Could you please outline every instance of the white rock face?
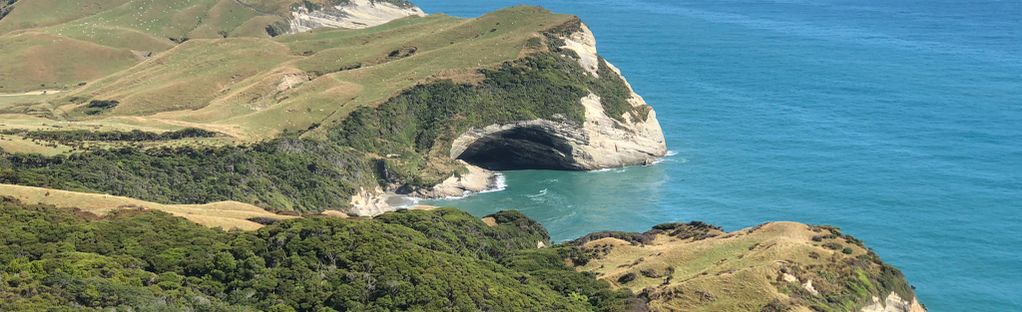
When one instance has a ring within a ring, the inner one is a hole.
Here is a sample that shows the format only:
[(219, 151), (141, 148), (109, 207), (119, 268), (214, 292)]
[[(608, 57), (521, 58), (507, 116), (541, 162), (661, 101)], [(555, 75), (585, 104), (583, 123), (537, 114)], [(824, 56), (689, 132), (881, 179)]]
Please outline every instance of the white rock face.
[[(450, 156), (457, 159), (476, 141), (485, 137), (516, 128), (524, 127), (541, 128), (547, 133), (571, 145), (571, 155), (564, 155), (573, 162), (569, 169), (590, 170), (635, 165), (649, 164), (666, 155), (667, 149), (662, 130), (655, 113), (651, 108), (646, 120), (633, 120), (630, 114), (624, 114), (620, 121), (607, 115), (598, 96), (591, 93), (579, 101), (585, 109), (585, 121), (580, 127), (566, 122), (546, 120), (534, 120), (498, 125), (493, 125), (468, 131), (454, 140)], [(584, 23), (580, 30), (564, 38), (565, 44), (562, 48), (571, 50), (579, 55), (579, 64), (592, 76), (598, 76), (599, 57), (596, 53), (596, 40)], [(632, 91), (628, 101), (634, 108), (649, 107), (642, 97)], [(610, 67), (620, 76), (619, 71), (612, 66)]]
[[(650, 164), (667, 154), (667, 149), (663, 133), (655, 112), (650, 108), (646, 120), (635, 120), (626, 112), (619, 120), (607, 115), (598, 96), (591, 93), (578, 100), (585, 110), (585, 120), (581, 125), (573, 122), (541, 119), (520, 121), (507, 124), (496, 124), (468, 130), (453, 141), (450, 153), (451, 158), (457, 159), (479, 140), (518, 128), (540, 129), (544, 133), (570, 146), (570, 155), (552, 148), (553, 156), (568, 161), (564, 169), (592, 170), (625, 166)], [(496, 173), (482, 168), (464, 163), (468, 169), (468, 174), (453, 176), (431, 189), (413, 191), (413, 196), (429, 198), (463, 196), (467, 193), (480, 192), (496, 187)], [(596, 40), (586, 25), (582, 25), (581, 30), (566, 37), (564, 49), (570, 49), (579, 55), (579, 63), (589, 74), (597, 78), (600, 60), (596, 52)], [(388, 194), (381, 189), (360, 192), (352, 198), (353, 212), (360, 215), (374, 215), (393, 210), (386, 202)], [(632, 96), (627, 101), (635, 108), (648, 108), (648, 104), (628, 86)], [(620, 76), (620, 71), (611, 65), (611, 69)]]
[(479, 193), (502, 188), (502, 177), (499, 173), (475, 166), (459, 160), (459, 161), (467, 170), (467, 172), (449, 177), (448, 179), (430, 189), (418, 190), (412, 194), (417, 197), (428, 198), (462, 197), (474, 193)]
[(926, 309), (914, 298), (910, 301), (903, 299), (896, 292), (891, 292), (883, 302), (877, 297), (872, 298), (873, 303), (861, 309), (862, 312), (926, 312)]
[(576, 32), (567, 37), (562, 38), (566, 44), (560, 48), (572, 50), (580, 56), (580, 64), (586, 71), (598, 78), (598, 68), (599, 60), (596, 47), (596, 40), (590, 29), (585, 24), (581, 24), (581, 31)]
[(349, 3), (332, 7), (327, 7), (320, 10), (311, 11), (303, 6), (292, 12), (292, 16), (290, 20), (290, 33), (298, 33), (320, 28), (339, 28), (358, 29), (376, 26), (397, 19), (409, 16), (423, 16), (427, 15), (419, 8), (414, 6), (402, 7), (387, 2), (374, 2), (370, 0), (350, 0)]
[(365, 189), (361, 189), (360, 192), (352, 196), (351, 203), (352, 207), (349, 213), (360, 216), (374, 216), (396, 210), (386, 202), (387, 197), (382, 188), (377, 187), (374, 189), (369, 190)]

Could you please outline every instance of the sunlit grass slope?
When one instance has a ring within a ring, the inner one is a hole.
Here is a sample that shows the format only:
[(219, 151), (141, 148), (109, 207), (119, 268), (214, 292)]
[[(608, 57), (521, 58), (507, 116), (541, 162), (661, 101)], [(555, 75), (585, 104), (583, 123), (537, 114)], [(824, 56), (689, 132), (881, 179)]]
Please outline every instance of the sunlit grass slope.
[(440, 15), (421, 18), (408, 18), (365, 30), (326, 30), (269, 39), (192, 40), (131, 69), (100, 80), (72, 96), (76, 99), (119, 100), (120, 106), (104, 116), (143, 116), (155, 120), (175, 120), (240, 128), (244, 138), (265, 139), (286, 130), (304, 130), (317, 126), (331, 126), (342, 120), (357, 107), (376, 105), (417, 84), (444, 78), (471, 78), (476, 68), (494, 66), (519, 57), (526, 48), (528, 40), (539, 36), (539, 32), (569, 20), (569, 16), (551, 14), (534, 8), (516, 8), (490, 14), (477, 19), (461, 19)]
[[(0, 65), (0, 93), (14, 93), (46, 87), (66, 91), (59, 97), (40, 97), (37, 103), (49, 111), (35, 114), (62, 120), (83, 120), (129, 126), (160, 124), (176, 128), (192, 127), (221, 132), (244, 141), (268, 139), (287, 131), (313, 130), (307, 136), (322, 136), (319, 128), (330, 129), (358, 107), (377, 105), (418, 84), (447, 79), (463, 82), (479, 81), (478, 68), (490, 68), (523, 56), (545, 31), (571, 20), (571, 16), (553, 14), (539, 8), (521, 7), (498, 11), (475, 19), (463, 19), (442, 15), (406, 18), (373, 28), (358, 30), (332, 29), (270, 38), (219, 36), (215, 32), (230, 31), (277, 8), (272, 5), (244, 5), (240, 8), (231, 8), (235, 1), (193, 1), (185, 7), (183, 1), (151, 2), (136, 1), (102, 3), (104, 10), (69, 13), (67, 17), (44, 23), (52, 26), (15, 31), (0, 36), (20, 39), (0, 42), (0, 50), (16, 54), (24, 61)], [(80, 107), (94, 100), (118, 101), (118, 107), (98, 115), (82, 114)], [(17, 15), (18, 11), (28, 11), (32, 0), (24, 4), (1, 22), (9, 29), (32, 17)], [(136, 12), (127, 10), (138, 7), (145, 8)], [(179, 38), (190, 38), (178, 45)], [(96, 52), (79, 53), (91, 49)]]
[(11, 61), (0, 65), (0, 92), (14, 92), (50, 88), (70, 88), (128, 68), (144, 60), (146, 56), (165, 51), (186, 40), (247, 36), (254, 37), (268, 37), (264, 27), (282, 20), (282, 16), (293, 1), (287, 0), (191, 0), (187, 1), (127, 0), (19, 0), (0, 22), (0, 53)]
[(100, 194), (83, 193), (4, 184), (0, 184), (0, 196), (10, 197), (27, 204), (36, 204), (47, 205), (62, 208), (76, 208), (96, 215), (103, 216), (119, 210), (156, 210), (166, 212), (206, 226), (228, 229), (254, 230), (263, 226), (248, 219), (263, 218), (280, 220), (289, 219), (294, 217), (275, 214), (251, 205), (237, 202), (219, 202), (200, 205), (167, 205), (123, 197)]

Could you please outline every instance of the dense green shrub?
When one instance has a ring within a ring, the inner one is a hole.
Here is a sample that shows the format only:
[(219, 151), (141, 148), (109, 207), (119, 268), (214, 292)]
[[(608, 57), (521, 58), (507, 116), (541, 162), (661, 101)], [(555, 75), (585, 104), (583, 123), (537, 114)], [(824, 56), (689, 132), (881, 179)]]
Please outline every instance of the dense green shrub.
[(52, 141), (63, 143), (69, 143), (83, 141), (137, 142), (175, 140), (187, 138), (206, 138), (215, 137), (219, 135), (218, 133), (195, 128), (188, 128), (179, 130), (159, 133), (155, 132), (148, 132), (139, 130), (125, 131), (100, 131), (78, 130), (37, 130), (33, 131), (21, 130), (9, 130), (1, 132), (4, 134), (16, 134), (29, 139)]
[(546, 239), (545, 230), (516, 213), (503, 213), (496, 226), (489, 227), (465, 213), (452, 210), (402, 212), (384, 215), (380, 220), (348, 220), (322, 217), (281, 221), (255, 232), (227, 232), (203, 227), (160, 212), (124, 211), (99, 220), (64, 209), (23, 205), (13, 201), (0, 198), (0, 271), (0, 310), (93, 310), (110, 309), (146, 311), (188, 310), (211, 311), (375, 311), (405, 310), (510, 311), (627, 311), (641, 306), (628, 292), (612, 291), (608, 285), (564, 265), (554, 249), (535, 249), (526, 243)]
[(115, 100), (93, 100), (86, 104), (82, 110), (86, 115), (96, 115), (102, 113), (106, 111), (114, 108), (119, 105), (119, 102)]
[(339, 147), (301, 140), (282, 139), (243, 147), (190, 147), (162, 148), (143, 150), (129, 147), (110, 150), (98, 150), (63, 156), (50, 157), (20, 154), (8, 155), (0, 163), (0, 183), (40, 186), (60, 189), (101, 192), (161, 202), (178, 203), (202, 203), (226, 200), (235, 200), (272, 208), (288, 210), (341, 209), (348, 206), (347, 201), (360, 185), (372, 184), (375, 180), (370, 167), (359, 155)]

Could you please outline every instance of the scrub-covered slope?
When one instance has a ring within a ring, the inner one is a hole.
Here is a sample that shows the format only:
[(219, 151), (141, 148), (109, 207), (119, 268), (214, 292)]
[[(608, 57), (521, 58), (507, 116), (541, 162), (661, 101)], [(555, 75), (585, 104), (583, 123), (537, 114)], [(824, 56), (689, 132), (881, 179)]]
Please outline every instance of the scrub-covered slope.
[(450, 210), (391, 213), (372, 220), (351, 220), (323, 217), (282, 221), (255, 232), (227, 232), (209, 229), (160, 212), (121, 211), (104, 218), (70, 210), (24, 204), (0, 197), (0, 272), (0, 310), (13, 311), (399, 311), (642, 311), (642, 303), (627, 291), (611, 290), (609, 286), (551, 259), (544, 253), (528, 253), (547, 238), (545, 229), (516, 212), (495, 213), (493, 226), (488, 226), (466, 213)]
[(853, 311), (920, 312), (925, 310), (916, 299), (913, 290), (898, 270), (884, 263), (859, 240), (841, 233), (835, 228), (784, 222), (767, 224), (726, 234), (715, 226), (696, 222), (685, 224), (666, 224), (657, 226), (647, 233), (594, 233), (573, 242), (580, 252), (573, 260), (580, 270), (597, 272), (598, 278), (611, 282), (615, 287), (631, 289), (649, 300), (649, 308), (654, 311)]
[[(394, 209), (385, 202), (384, 192), (436, 196), (456, 195), (481, 188), (466, 181), (489, 181), (487, 169), (543, 168), (580, 170), (650, 163), (667, 152), (656, 115), (610, 64), (597, 54), (595, 38), (578, 18), (531, 7), (515, 7), (468, 20), (441, 15), (407, 17), (365, 29), (325, 29), (270, 38), (239, 37), (191, 39), (145, 57), (141, 63), (72, 88), (49, 90), (41, 94), (0, 98), (0, 113), (6, 120), (0, 127), (0, 183), (119, 195), (163, 203), (192, 204), (231, 200), (279, 210), (345, 210), (358, 214), (375, 214)], [(115, 14), (116, 6), (96, 14)]]
[(502, 212), (479, 219), (453, 209), (390, 212), (369, 220), (314, 216), (273, 222), (255, 232), (225, 231), (203, 227), (161, 212), (109, 207), (107, 216), (99, 217), (82, 210), (28, 204), (0, 196), (0, 267), (0, 310), (15, 311), (73, 307), (77, 310), (126, 309), (145, 311), (182, 310), (238, 311), (384, 311), (388, 310), (529, 311), (820, 311), (925, 312), (899, 271), (886, 265), (854, 238), (839, 234), (836, 229), (789, 223), (773, 223), (728, 234), (703, 223), (661, 225), (646, 233), (595, 233), (566, 244), (549, 247), (547, 232), (538, 224), (516, 212)]

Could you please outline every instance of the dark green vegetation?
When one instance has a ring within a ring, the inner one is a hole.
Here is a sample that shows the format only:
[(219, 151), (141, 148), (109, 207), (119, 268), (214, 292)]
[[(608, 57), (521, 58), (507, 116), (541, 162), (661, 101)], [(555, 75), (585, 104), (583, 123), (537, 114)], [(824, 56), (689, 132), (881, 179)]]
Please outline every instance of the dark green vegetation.
[(143, 149), (129, 147), (106, 150), (95, 150), (64, 156), (49, 157), (37, 155), (6, 155), (0, 161), (0, 183), (39, 186), (59, 189), (108, 193), (166, 203), (205, 203), (230, 199), (276, 209), (293, 210), (325, 209), (346, 207), (351, 194), (357, 192), (357, 186), (374, 183), (372, 168), (353, 152), (332, 145), (293, 139), (279, 139), (270, 142), (244, 147), (186, 147)]
[(793, 298), (787, 301), (779, 301), (773, 304), (783, 306), (808, 306), (817, 311), (853, 311), (870, 304), (873, 297), (884, 297), (892, 292), (896, 293), (902, 298), (914, 298), (914, 292), (900, 271), (893, 267), (880, 261), (874, 254), (845, 258), (832, 263), (808, 265), (788, 264), (782, 271), (803, 280), (812, 280), (816, 293), (812, 293), (799, 284), (777, 282), (778, 289)]
[[(447, 154), (453, 137), (471, 127), (542, 118), (581, 124), (584, 112), (579, 102), (589, 89), (606, 99), (627, 97), (623, 81), (615, 75), (601, 75), (600, 80), (585, 74), (575, 60), (551, 53), (540, 53), (491, 69), (478, 70), (486, 78), (478, 84), (464, 84), (443, 80), (413, 87), (376, 108), (361, 108), (355, 111), (336, 128), (328, 130), (325, 142), (299, 138), (297, 133), (262, 143), (245, 146), (201, 147), (165, 147), (150, 149), (127, 147), (54, 156), (0, 154), (0, 183), (4, 183), (111, 194), (166, 203), (202, 203), (225, 200), (234, 200), (279, 210), (304, 210), (343, 209), (359, 188), (385, 184), (402, 184), (413, 187), (433, 186), (460, 170)], [(87, 138), (106, 136), (116, 139), (136, 139), (135, 134), (87, 134), (69, 132), (33, 134), (53, 138)], [(180, 136), (205, 134), (190, 132), (165, 134)], [(396, 159), (385, 155), (400, 155)]]
[(498, 225), (490, 227), (467, 214), (453, 210), (394, 212), (373, 220), (348, 220), (318, 217), (279, 222), (255, 232), (226, 232), (207, 228), (158, 212), (123, 211), (102, 219), (70, 210), (24, 205), (8, 200), (0, 200), (0, 269), (0, 310), (115, 310), (154, 311), (182, 310), (205, 311), (386, 311), (390, 310), (519, 311), (629, 311), (642, 309), (642, 303), (625, 291), (612, 291), (607, 284), (565, 266), (556, 249), (535, 249), (537, 241), (547, 241), (546, 230), (514, 211), (495, 214)]
[(61, 143), (70, 143), (84, 141), (99, 141), (132, 142), (154, 141), (177, 140), (187, 138), (208, 138), (218, 136), (218, 133), (195, 128), (189, 128), (180, 130), (164, 132), (160, 133), (137, 130), (127, 131), (100, 131), (78, 130), (38, 131), (22, 131), (10, 130), (0, 131), (0, 134), (15, 134), (30, 139), (49, 141), (53, 141)]
[(115, 100), (94, 100), (91, 101), (83, 107), (82, 112), (87, 115), (97, 115), (114, 108), (119, 105), (119, 102)]

